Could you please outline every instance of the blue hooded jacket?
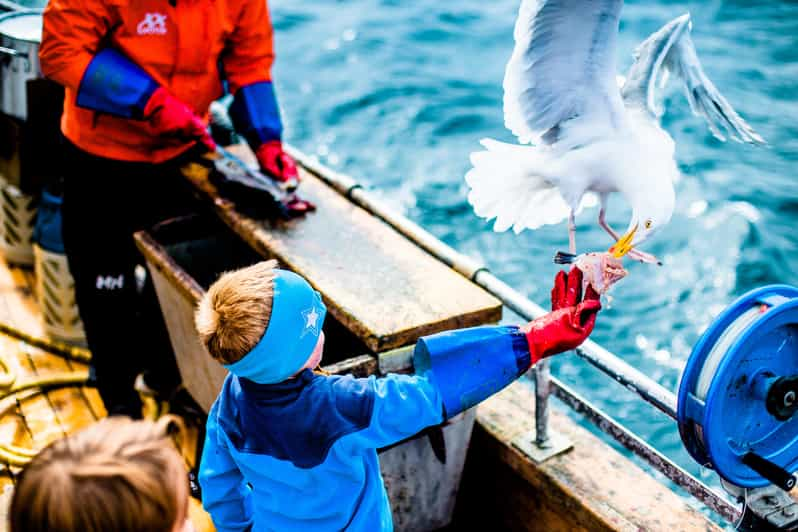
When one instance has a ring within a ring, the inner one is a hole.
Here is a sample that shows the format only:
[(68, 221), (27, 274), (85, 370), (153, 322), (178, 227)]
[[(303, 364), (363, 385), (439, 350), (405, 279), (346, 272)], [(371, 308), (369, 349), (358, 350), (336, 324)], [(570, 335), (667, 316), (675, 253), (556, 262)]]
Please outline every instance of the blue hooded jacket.
[(509, 384), (529, 367), (529, 355), (524, 335), (515, 327), (478, 327), (421, 338), (416, 348), (416, 370), (423, 368), (423, 375), (390, 374), (384, 377), (323, 376), (306, 369), (295, 377), (275, 384), (262, 384), (230, 374), (209, 414), (199, 479), (203, 492), (203, 504), (220, 532), (245, 530), (262, 531), (320, 530), (389, 531), (393, 529), (391, 510), (381, 476), (376, 449), (397, 443), (470, 407)]
[(349, 376), (322, 376), (305, 369), (299, 376), (277, 384), (266, 385), (229, 375), (209, 415), (200, 476), (204, 504), (219, 531), (321, 530), (385, 531), (393, 529), (390, 507), (380, 472), (376, 449), (389, 445), (413, 435), (428, 426), (442, 422), (443, 408), (441, 396), (425, 377), (392, 375), (382, 378), (357, 379)]

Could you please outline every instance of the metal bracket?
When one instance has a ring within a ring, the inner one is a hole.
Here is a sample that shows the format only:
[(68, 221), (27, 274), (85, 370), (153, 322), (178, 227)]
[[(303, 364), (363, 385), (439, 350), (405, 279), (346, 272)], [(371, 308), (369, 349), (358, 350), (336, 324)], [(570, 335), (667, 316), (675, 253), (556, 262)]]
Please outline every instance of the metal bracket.
[(518, 436), (512, 441), (512, 445), (538, 464), (542, 463), (552, 457), (568, 451), (573, 447), (573, 443), (565, 436), (549, 428), (547, 438), (540, 446), (536, 441), (536, 431), (534, 430), (525, 433)]
[(777, 486), (772, 485), (760, 488), (745, 490), (745, 512), (738, 530), (762, 531), (771, 530), (798, 530), (798, 503), (787, 493)]

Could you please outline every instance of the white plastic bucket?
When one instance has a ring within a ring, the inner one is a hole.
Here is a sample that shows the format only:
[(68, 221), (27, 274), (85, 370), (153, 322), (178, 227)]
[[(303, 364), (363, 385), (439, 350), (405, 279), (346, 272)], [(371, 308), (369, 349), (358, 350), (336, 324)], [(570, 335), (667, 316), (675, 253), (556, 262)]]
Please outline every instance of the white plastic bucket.
[(33, 244), (33, 251), (35, 259), (34, 264), (36, 280), (36, 296), (41, 312), (44, 331), (47, 335), (54, 339), (80, 345), (86, 345), (85, 334), (76, 303), (74, 280), (69, 270), (66, 255), (47, 251), (37, 244)]
[(0, 178), (0, 251), (8, 263), (19, 266), (31, 266), (34, 262), (32, 240), (38, 202), (38, 198), (24, 194), (16, 187), (8, 184)]

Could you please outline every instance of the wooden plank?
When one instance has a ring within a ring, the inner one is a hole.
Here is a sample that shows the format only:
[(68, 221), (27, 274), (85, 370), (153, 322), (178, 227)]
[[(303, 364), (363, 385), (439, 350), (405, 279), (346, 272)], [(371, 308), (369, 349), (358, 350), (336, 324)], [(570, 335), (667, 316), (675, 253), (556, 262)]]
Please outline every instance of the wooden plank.
[[(35, 315), (32, 303), (33, 299), (28, 280), (19, 268), (0, 268), (0, 294), (2, 294), (0, 309), (0, 318), (5, 322), (30, 334), (37, 335), (41, 334), (41, 327)], [(24, 421), (24, 425), (28, 429), (31, 440), (26, 442), (21, 430), (15, 435), (24, 441), (11, 440), (14, 445), (40, 447), (53, 439), (63, 435), (46, 396), (38, 395), (20, 404), (18, 410)], [(5, 336), (0, 336), (0, 350), (9, 368), (16, 376), (17, 382), (22, 382), (36, 376), (35, 369), (28, 357), (29, 353), (22, 342)]]
[(469, 523), (479, 528), (480, 521), (490, 520), (493, 530), (566, 531), (607, 531), (612, 530), (635, 531), (707, 531), (720, 529), (665, 486), (659, 483), (632, 462), (557, 410), (551, 410), (550, 428), (568, 437), (574, 444), (573, 449), (537, 465), (512, 445), (513, 439), (534, 429), (534, 394), (527, 382), (516, 382), (502, 392), (482, 403), (477, 410), (477, 426), (474, 431), (455, 523)]
[[(22, 403), (19, 408), (32, 435), (35, 446), (40, 447), (68, 433), (79, 429), (94, 421), (96, 417), (78, 388), (71, 387), (36, 396)], [(35, 336), (43, 336), (43, 330), (38, 311), (38, 307), (31, 290), (34, 281), (32, 272), (16, 268), (0, 269), (0, 286), (6, 288), (13, 286), (15, 290), (5, 290), (3, 321), (16, 328)], [(7, 337), (1, 337), (0, 344), (8, 358), (13, 355), (18, 363), (15, 369), (18, 373), (18, 381), (23, 382), (29, 379), (50, 375), (67, 373), (85, 366), (70, 363), (61, 358), (31, 347), (17, 340)]]
[[(35, 444), (40, 447), (67, 434), (66, 429), (60, 418), (57, 406), (71, 405), (76, 397), (73, 390), (59, 390), (36, 396), (21, 404), (20, 408), (33, 435)], [(70, 372), (71, 368), (64, 360), (29, 346), (19, 341), (11, 340), (11, 342), (16, 343), (19, 354), (26, 361), (26, 370), (19, 380), (25, 380), (60, 373)], [(31, 291), (17, 290), (18, 296), (11, 306), (8, 324), (39, 337), (43, 335), (43, 329), (39, 318), (38, 307)], [(12, 281), (17, 287), (34, 286), (33, 272), (12, 267), (8, 271)]]
[[(20, 305), (23, 315), (17, 314), (12, 318), (15, 322), (9, 324), (29, 334), (44, 338), (46, 337), (41, 318), (41, 313), (35, 295), (35, 276), (32, 270), (21, 269), (11, 267), (10, 272), (12, 281), (16, 289), (8, 292), (10, 301)], [(83, 387), (74, 389), (81, 395), (81, 399), (91, 411), (92, 417), (99, 419), (107, 416), (107, 412), (98, 391), (94, 388)], [(67, 361), (67, 366), (72, 370), (87, 370), (89, 365)]]
[(186, 173), (198, 188), (214, 200), (218, 214), (229, 226), (263, 256), (277, 258), (282, 265), (304, 276), (322, 295), (331, 315), (362, 340), (372, 351), (376, 352), (413, 343), (420, 336), (444, 330), (497, 322), (501, 317), (501, 305), (498, 300), (418, 247), (385, 223), (349, 201), (312, 174), (300, 168), (302, 197), (315, 203), (319, 210), (297, 220), (268, 222), (257, 221), (238, 212), (232, 203), (219, 198), (196, 164)]

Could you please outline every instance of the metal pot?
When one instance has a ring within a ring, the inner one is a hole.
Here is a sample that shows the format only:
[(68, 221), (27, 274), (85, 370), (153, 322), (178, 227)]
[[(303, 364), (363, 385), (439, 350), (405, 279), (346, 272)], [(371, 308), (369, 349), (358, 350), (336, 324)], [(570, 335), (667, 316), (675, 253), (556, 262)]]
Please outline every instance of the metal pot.
[(0, 15), (0, 112), (20, 119), (25, 120), (27, 116), (26, 84), (30, 80), (43, 77), (40, 66), (38, 56), (42, 32), (42, 10), (28, 10), (8, 13)]

